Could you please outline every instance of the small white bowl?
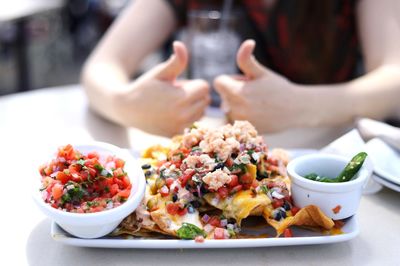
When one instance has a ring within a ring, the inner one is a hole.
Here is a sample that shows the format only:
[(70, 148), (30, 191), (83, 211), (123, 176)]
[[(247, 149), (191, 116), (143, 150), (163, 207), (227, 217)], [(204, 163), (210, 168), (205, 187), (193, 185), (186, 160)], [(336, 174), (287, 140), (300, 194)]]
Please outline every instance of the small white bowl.
[[(43, 212), (45, 214), (52, 219), (66, 231), (75, 236), (82, 238), (96, 238), (101, 237), (113, 231), (123, 219), (135, 210), (140, 203), (143, 197), (145, 189), (145, 178), (142, 170), (140, 166), (132, 156), (127, 151), (110, 144), (99, 142), (93, 142), (93, 143), (73, 145), (73, 147), (82, 153), (86, 154), (92, 151), (96, 151), (101, 155), (113, 155), (124, 160), (125, 164), (124, 170), (127, 172), (132, 185), (131, 193), (127, 201), (117, 207), (99, 212), (93, 213), (71, 213), (56, 209), (45, 203), (39, 190), (41, 185), (41, 178), (38, 170), (35, 182), (33, 196), (35, 202)], [(46, 161), (50, 161), (54, 156), (49, 156)]]
[(310, 180), (303, 177), (308, 174), (315, 173), (322, 176), (335, 177), (342, 171), (350, 159), (345, 157), (334, 155), (318, 153), (299, 157), (291, 161), (287, 166), (287, 170), (292, 182), (291, 189), (292, 193), (292, 197), (296, 206), (301, 208), (310, 205), (316, 205), (329, 217), (335, 220), (348, 218), (356, 213), (359, 205), (364, 185), (371, 173), (363, 166), (352, 180), (340, 183), (327, 183)]

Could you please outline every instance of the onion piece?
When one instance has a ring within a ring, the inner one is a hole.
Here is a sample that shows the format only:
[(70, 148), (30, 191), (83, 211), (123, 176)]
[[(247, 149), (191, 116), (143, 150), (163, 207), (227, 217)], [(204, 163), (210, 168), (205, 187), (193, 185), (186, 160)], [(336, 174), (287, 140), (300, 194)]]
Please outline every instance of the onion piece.
[(210, 217), (206, 214), (202, 217), (202, 221), (206, 223), (210, 220)]

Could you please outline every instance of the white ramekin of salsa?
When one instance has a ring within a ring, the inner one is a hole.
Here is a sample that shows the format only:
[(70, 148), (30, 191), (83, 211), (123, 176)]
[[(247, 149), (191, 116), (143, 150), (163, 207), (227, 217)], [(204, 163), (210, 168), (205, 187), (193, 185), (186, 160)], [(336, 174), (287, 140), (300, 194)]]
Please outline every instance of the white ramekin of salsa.
[(122, 220), (136, 209), (143, 197), (145, 188), (145, 179), (141, 168), (134, 158), (127, 151), (110, 144), (98, 142), (88, 144), (74, 145), (68, 145), (60, 147), (53, 158), (39, 168), (38, 182), (33, 195), (35, 201), (42, 211), (69, 233), (80, 238), (97, 238), (108, 234), (114, 230)]
[[(350, 164), (348, 158), (340, 156), (327, 154), (317, 153), (296, 158), (289, 163), (287, 169), (291, 181), (292, 197), (296, 206), (302, 208), (308, 205), (317, 205), (326, 215), (335, 220), (345, 219), (352, 216), (357, 212), (362, 194), (363, 187), (371, 173), (365, 166), (359, 165), (359, 168), (350, 179), (345, 181), (337, 177), (343, 177), (344, 170), (349, 166), (354, 166), (354, 164)], [(356, 156), (362, 155), (361, 153)]]

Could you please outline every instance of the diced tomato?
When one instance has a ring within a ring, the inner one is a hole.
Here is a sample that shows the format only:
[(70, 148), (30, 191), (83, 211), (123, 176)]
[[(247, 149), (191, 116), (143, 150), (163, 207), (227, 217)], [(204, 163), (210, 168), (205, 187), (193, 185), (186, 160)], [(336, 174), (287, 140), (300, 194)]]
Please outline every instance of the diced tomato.
[(234, 164), (234, 162), (232, 158), (228, 158), (225, 163), (226, 166), (228, 167), (232, 167)]
[[(100, 161), (100, 155), (95, 151), (85, 155), (76, 150), (71, 145), (67, 145), (59, 148), (57, 155), (51, 162), (44, 165), (39, 168), (40, 173), (42, 176), (42, 185), (45, 189), (43, 196), (44, 201), (55, 208), (64, 209), (69, 212), (79, 213), (103, 211), (111, 200), (114, 208), (122, 204), (130, 196), (132, 185), (129, 178), (123, 169), (124, 165), (124, 161), (114, 156), (108, 156), (106, 164), (103, 165), (104, 158)], [(101, 176), (101, 170), (107, 167), (111, 167), (107, 163), (111, 164), (117, 167), (114, 172), (114, 177)], [(181, 213), (186, 212), (181, 209)], [(64, 194), (68, 196), (63, 198)]]
[(96, 165), (100, 165), (100, 164), (96, 158), (90, 158), (92, 159), (87, 159), (84, 161), (84, 165), (87, 167), (94, 167)]
[(289, 228), (287, 228), (285, 229), (283, 235), (284, 233), (284, 237), (293, 237), (293, 233), (291, 229)]
[(114, 170), (113, 173), (114, 177), (120, 177), (124, 175), (124, 173), (122, 169), (120, 168), (118, 168)]
[(70, 177), (63, 172), (59, 171), (56, 176), (56, 179), (60, 181), (61, 181), (62, 185), (63, 184), (67, 183), (70, 179)]
[(279, 162), (276, 158), (270, 156), (267, 158), (267, 162), (272, 165), (277, 166), (278, 166)]
[(43, 168), (45, 169), (43, 170), (46, 176), (48, 176), (52, 174), (53, 172), (53, 171), (52, 167), (48, 166), (50, 167)]
[(216, 227), (214, 230), (214, 239), (225, 239), (224, 229), (219, 227)]
[(81, 171), (79, 175), (82, 181), (86, 181), (89, 177), (89, 175), (90, 175), (88, 170), (84, 170), (82, 171)]
[(125, 164), (125, 161), (121, 159), (117, 158), (114, 159), (114, 161), (117, 169), (118, 168), (123, 168)]
[(168, 185), (168, 188), (172, 185), (175, 180), (172, 178), (166, 178), (165, 182), (166, 180), (166, 183), (167, 187)]
[(180, 210), (176, 213), (180, 216), (184, 216), (188, 211), (187, 208), (182, 208), (184, 209), (178, 209)]
[(89, 152), (87, 155), (87, 156), (89, 159), (93, 159), (94, 158), (98, 160), (99, 158), (100, 157), (98, 152), (94, 151), (93, 152)]
[(294, 217), (298, 212), (300, 209), (300, 208), (294, 206), (291, 208), (291, 212)]
[(69, 165), (68, 169), (71, 175), (74, 173), (79, 173), (81, 171), (82, 167), (81, 165), (77, 164), (73, 164)]
[(59, 200), (63, 195), (63, 185), (57, 183), (53, 186), (52, 191), (52, 195), (54, 200)]
[(124, 190), (123, 190), (119, 192), (118, 191), (118, 196), (119, 196), (126, 199), (128, 198), (130, 194), (130, 190), (126, 189)]
[(96, 169), (92, 167), (88, 167), (88, 170), (91, 177), (95, 177), (97, 174), (97, 170)]
[(274, 209), (281, 207), (284, 205), (284, 200), (282, 199), (275, 199), (272, 201), (272, 205)]
[(205, 239), (204, 238), (202, 235), (199, 235), (195, 237), (195, 242), (198, 243), (203, 243)]
[(177, 214), (179, 210), (179, 206), (177, 204), (173, 203), (168, 203), (166, 206), (166, 208), (167, 212), (171, 215), (175, 215)]
[(232, 194), (236, 193), (242, 190), (243, 189), (243, 185), (238, 185), (234, 187), (233, 187), (230, 192)]
[(219, 217), (215, 216), (213, 216), (209, 219), (208, 224), (209, 224), (213, 226), (218, 227), (220, 226), (220, 221)]
[(189, 172), (189, 170), (185, 171), (185, 173), (180, 177), (179, 178), (180, 184), (181, 182), (182, 187), (184, 187), (190, 178), (195, 174), (195, 170), (191, 169)]
[(71, 160), (75, 159), (75, 152), (72, 146), (72, 145), (69, 144), (63, 147), (59, 148), (58, 155), (58, 157), (61, 157), (66, 159), (67, 160)]
[(239, 184), (239, 180), (237, 175), (231, 175), (230, 178), (231, 176), (231, 180), (228, 185), (231, 189), (232, 188), (238, 185)]
[(254, 178), (252, 177), (250, 173), (246, 173), (240, 176), (240, 183), (243, 184), (252, 184)]
[(251, 185), (251, 187), (256, 188), (258, 187), (259, 183), (256, 179), (254, 179)]
[(228, 188), (224, 187), (220, 187), (217, 191), (218, 194), (221, 199), (225, 199), (227, 197), (229, 193)]
[(110, 191), (111, 195), (113, 196), (118, 193), (119, 189), (119, 188), (118, 184), (113, 184), (112, 186), (111, 184)]
[(341, 205), (338, 205), (332, 209), (333, 213), (335, 214), (339, 213), (341, 209)]
[(129, 177), (125, 175), (126, 176), (123, 176), (122, 180), (125, 188), (129, 187), (131, 185)]
[(251, 184), (242, 184), (243, 190), (247, 190), (251, 188)]
[(284, 200), (288, 202), (293, 205), (292, 197), (290, 195), (286, 195), (284, 198)]

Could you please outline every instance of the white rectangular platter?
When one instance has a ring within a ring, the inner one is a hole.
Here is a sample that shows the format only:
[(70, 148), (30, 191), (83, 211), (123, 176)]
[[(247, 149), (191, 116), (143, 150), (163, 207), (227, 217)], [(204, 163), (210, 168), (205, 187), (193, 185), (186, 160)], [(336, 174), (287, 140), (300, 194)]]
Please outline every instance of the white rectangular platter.
[[(356, 216), (348, 219), (342, 229), (343, 234), (333, 235), (328, 235), (299, 228), (293, 228), (293, 233), (294, 237), (288, 238), (281, 237), (279, 238), (272, 237), (219, 240), (206, 240), (202, 243), (198, 243), (193, 240), (135, 238), (108, 237), (104, 237), (96, 239), (81, 239), (70, 235), (53, 221), (51, 228), (51, 236), (55, 240), (68, 245), (86, 247), (109, 248), (121, 248), (164, 249), (179, 249), (202, 248), (237, 248), (283, 246), (308, 245), (334, 243), (347, 241), (356, 237), (359, 233), (359, 229)], [(271, 230), (268, 235), (274, 235)]]

